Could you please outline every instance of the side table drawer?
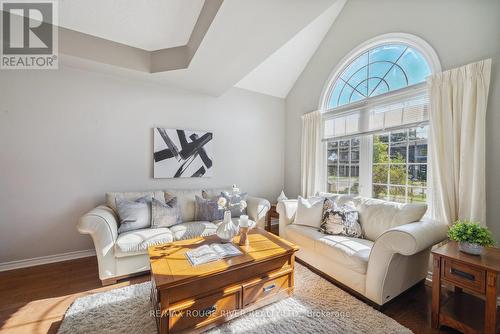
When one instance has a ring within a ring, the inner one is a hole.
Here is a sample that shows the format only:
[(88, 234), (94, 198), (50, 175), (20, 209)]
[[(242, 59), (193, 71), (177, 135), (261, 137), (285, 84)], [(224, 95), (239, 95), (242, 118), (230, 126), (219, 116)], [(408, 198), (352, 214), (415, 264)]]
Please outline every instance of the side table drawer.
[(443, 261), (441, 275), (442, 279), (447, 281), (453, 284), (464, 288), (469, 289), (478, 293), (484, 294), (486, 285), (485, 283), (486, 279), (486, 271), (473, 267), (465, 265), (459, 262), (444, 258)]

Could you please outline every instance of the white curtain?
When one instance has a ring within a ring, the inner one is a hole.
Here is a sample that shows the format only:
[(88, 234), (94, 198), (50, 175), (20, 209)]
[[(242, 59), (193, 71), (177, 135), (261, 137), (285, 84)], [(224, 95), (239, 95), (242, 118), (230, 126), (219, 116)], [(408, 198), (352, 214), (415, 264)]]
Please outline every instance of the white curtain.
[(486, 224), (485, 169), (485, 129), (487, 104), (491, 67), (491, 58), (431, 76), (428, 80), (430, 91), (430, 150), (432, 189), (431, 204), (434, 218), (451, 224), (458, 219), (467, 219)]
[(326, 188), (326, 144), (322, 142), (322, 119), (320, 111), (313, 111), (302, 116), (302, 130), (301, 153), (301, 194), (305, 197), (310, 197), (315, 195), (319, 191), (324, 191)]

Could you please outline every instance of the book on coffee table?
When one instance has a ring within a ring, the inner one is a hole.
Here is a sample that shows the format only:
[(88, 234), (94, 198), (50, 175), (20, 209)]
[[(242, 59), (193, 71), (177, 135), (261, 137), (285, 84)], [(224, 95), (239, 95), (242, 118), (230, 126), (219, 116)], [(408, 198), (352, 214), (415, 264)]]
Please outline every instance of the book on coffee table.
[(229, 257), (241, 255), (243, 253), (236, 247), (230, 243), (223, 244), (215, 243), (216, 244), (203, 245), (199, 247), (192, 250), (186, 252), (186, 256), (190, 263), (194, 266), (218, 260)]

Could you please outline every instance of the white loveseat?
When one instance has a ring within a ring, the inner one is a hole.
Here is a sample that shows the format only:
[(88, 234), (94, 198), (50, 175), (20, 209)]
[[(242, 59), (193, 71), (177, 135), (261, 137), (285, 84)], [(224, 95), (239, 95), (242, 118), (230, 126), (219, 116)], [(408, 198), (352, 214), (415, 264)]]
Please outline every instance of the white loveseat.
[(364, 239), (335, 235), (328, 235), (321, 232), (316, 228), (302, 225), (294, 220), (297, 207), (297, 200), (286, 200), (278, 204), (277, 209), (279, 216), (279, 235), (298, 245), (300, 249), (296, 255), (300, 259), (377, 304), (381, 306), (425, 278), (427, 274), (431, 247), (446, 238), (447, 225), (427, 220), (420, 220), (427, 208), (425, 204), (402, 204), (360, 197), (334, 196), (333, 198), (339, 205), (351, 199), (357, 208), (364, 235)]
[[(103, 285), (113, 284), (119, 279), (150, 270), (149, 259), (147, 253), (147, 247), (151, 245), (215, 234), (217, 226), (209, 221), (195, 221), (195, 196), (202, 197), (202, 190), (173, 190), (162, 191), (114, 193), (106, 193), (106, 203), (97, 207), (81, 217), (77, 227), (79, 233), (90, 234), (94, 243), (98, 261), (99, 276)], [(149, 228), (126, 232), (118, 234), (119, 221), (116, 211), (115, 199), (119, 194), (130, 200), (135, 200), (148, 194), (157, 199), (162, 200), (169, 196), (176, 196), (180, 205), (183, 223), (175, 225), (169, 228)], [(264, 228), (266, 214), (270, 207), (270, 203), (264, 199), (247, 197), (247, 213), (250, 219), (255, 221), (258, 227)], [(223, 189), (212, 189), (207, 191), (210, 196), (218, 195)]]

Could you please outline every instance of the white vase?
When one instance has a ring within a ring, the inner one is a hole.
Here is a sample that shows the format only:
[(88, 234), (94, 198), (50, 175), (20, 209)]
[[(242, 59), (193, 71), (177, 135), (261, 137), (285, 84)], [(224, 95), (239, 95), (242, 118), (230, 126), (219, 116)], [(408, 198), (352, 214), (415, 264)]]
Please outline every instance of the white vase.
[(231, 242), (233, 238), (237, 235), (239, 231), (239, 227), (236, 222), (232, 220), (231, 215), (231, 211), (228, 210), (224, 212), (224, 219), (217, 229), (216, 234), (221, 240), (223, 242)]

